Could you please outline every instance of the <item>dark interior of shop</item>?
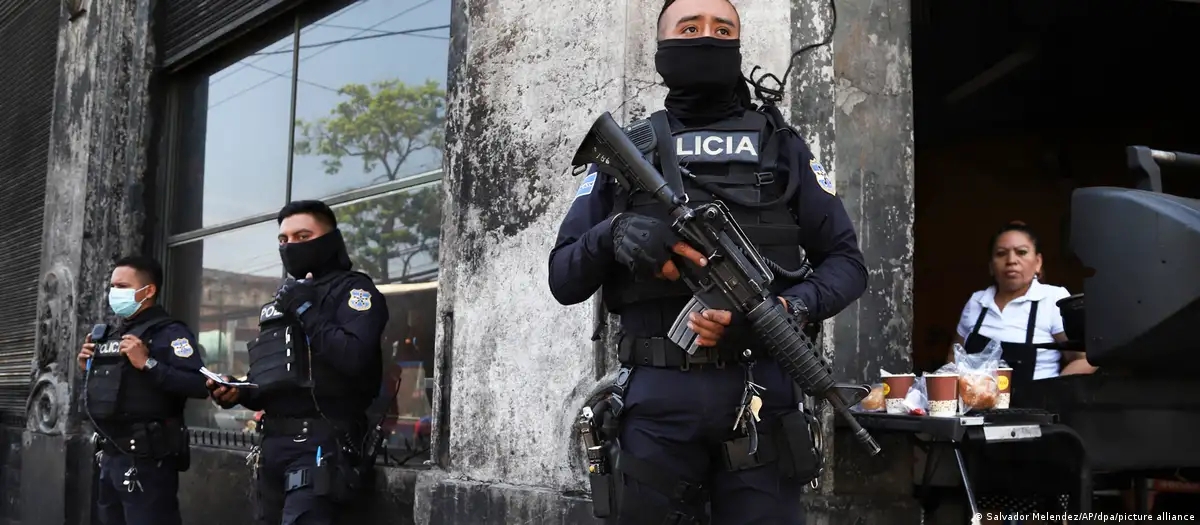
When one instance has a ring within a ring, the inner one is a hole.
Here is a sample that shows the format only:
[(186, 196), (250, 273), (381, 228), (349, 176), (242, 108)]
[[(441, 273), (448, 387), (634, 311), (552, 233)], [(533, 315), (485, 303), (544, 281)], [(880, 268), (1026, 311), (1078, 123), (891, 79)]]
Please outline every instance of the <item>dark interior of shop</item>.
[[(990, 285), (987, 269), (990, 237), (1004, 224), (1018, 219), (1037, 230), (1044, 259), (1044, 282), (1082, 293), (1083, 268), (1067, 249), (1072, 189), (1093, 186), (1135, 187), (1138, 181), (1126, 165), (1126, 146), (1142, 145), (1161, 150), (1200, 153), (1200, 138), (1193, 125), (1200, 113), (1191, 68), (1200, 49), (1195, 33), (1200, 24), (1200, 3), (1170, 0), (1108, 2), (1021, 0), (998, 2), (963, 2), (952, 0), (917, 0), (913, 1), (913, 70), (916, 192), (913, 361), (915, 371), (932, 371), (944, 363), (962, 308), (972, 293)], [(1163, 170), (1165, 192), (1200, 198), (1200, 173)]]

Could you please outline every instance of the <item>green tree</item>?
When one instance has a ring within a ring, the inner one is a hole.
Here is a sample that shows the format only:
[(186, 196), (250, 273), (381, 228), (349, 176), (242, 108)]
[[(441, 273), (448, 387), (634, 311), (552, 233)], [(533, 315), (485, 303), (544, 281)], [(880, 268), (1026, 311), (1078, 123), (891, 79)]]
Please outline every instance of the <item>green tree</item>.
[[(364, 173), (382, 173), (371, 182), (394, 181), (407, 174), (405, 164), (415, 152), (435, 150), (440, 160), (444, 145), (445, 92), (434, 80), (411, 86), (393, 78), (368, 85), (348, 84), (338, 91), (345, 98), (330, 111), (330, 115), (311, 122), (298, 120), (295, 150), (298, 154), (322, 156), (326, 174), (333, 175), (343, 172), (343, 162), (349, 158), (357, 159)], [(382, 282), (406, 281), (414, 260), (421, 254), (428, 254), (436, 263), (440, 228), (441, 191), (437, 186), (382, 197), (344, 207), (338, 214), (351, 256), (360, 268)], [(390, 263), (399, 259), (401, 273), (393, 278), (390, 274)]]

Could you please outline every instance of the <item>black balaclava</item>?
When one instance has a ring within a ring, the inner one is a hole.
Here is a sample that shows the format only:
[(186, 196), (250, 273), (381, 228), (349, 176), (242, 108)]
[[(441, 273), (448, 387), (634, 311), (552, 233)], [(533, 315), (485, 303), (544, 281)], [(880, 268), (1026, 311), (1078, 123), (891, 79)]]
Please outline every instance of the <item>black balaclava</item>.
[(655, 59), (657, 72), (661, 75), (669, 91), (664, 105), (672, 115), (682, 120), (705, 121), (717, 121), (741, 115), (745, 110), (738, 86), (742, 87), (740, 41), (736, 39), (722, 39), (710, 37), (659, 40)]
[(343, 271), (350, 270), (352, 265), (340, 230), (336, 228), (326, 234), (311, 240), (303, 242), (282, 244), (279, 249), (282, 262), (285, 269), (289, 274), (297, 279), (304, 279), (309, 272), (316, 278), (333, 271)]

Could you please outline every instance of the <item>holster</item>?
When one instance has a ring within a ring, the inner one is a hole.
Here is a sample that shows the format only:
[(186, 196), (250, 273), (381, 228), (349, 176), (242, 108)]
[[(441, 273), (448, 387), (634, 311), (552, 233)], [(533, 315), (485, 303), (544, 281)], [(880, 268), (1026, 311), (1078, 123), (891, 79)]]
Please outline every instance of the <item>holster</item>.
[(349, 502), (362, 492), (363, 473), (361, 468), (355, 465), (354, 458), (346, 456), (343, 452), (324, 455), (315, 467), (297, 469), (287, 473), (285, 479), (285, 493), (311, 486), (314, 495), (328, 498), (337, 503)]
[(623, 368), (610, 388), (610, 396), (598, 402), (592, 409), (598, 419), (595, 429), (601, 441), (599, 451), (585, 451), (589, 454), (598, 453), (598, 457), (594, 458), (590, 456), (587, 459), (590, 466), (593, 459), (603, 459), (599, 464), (608, 466), (605, 470), (595, 471), (589, 468), (588, 478), (592, 496), (593, 516), (599, 518), (614, 518), (618, 516), (621, 498), (620, 467), (621, 448), (619, 439), (622, 416), (624, 409), (624, 398), (633, 372), (633, 368)]

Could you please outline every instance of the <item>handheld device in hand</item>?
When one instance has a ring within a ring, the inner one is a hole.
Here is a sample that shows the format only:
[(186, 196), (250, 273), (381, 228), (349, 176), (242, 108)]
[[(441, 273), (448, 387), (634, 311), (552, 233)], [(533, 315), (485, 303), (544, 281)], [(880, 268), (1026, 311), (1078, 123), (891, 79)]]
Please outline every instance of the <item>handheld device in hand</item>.
[(202, 366), (199, 371), (206, 377), (211, 380), (217, 385), (238, 388), (258, 388), (257, 384), (246, 382), (227, 381), (226, 379)]
[(95, 324), (90, 333), (90, 341), (94, 343), (102, 339), (107, 331), (107, 324)]
[[(107, 331), (107, 324), (95, 324), (89, 334), (89, 342), (94, 343), (104, 337), (104, 336)], [(88, 358), (86, 370), (90, 371), (92, 362), (92, 358)]]

